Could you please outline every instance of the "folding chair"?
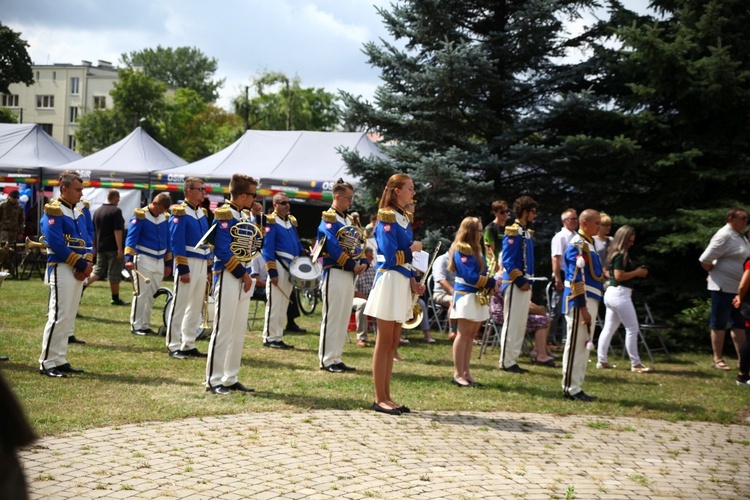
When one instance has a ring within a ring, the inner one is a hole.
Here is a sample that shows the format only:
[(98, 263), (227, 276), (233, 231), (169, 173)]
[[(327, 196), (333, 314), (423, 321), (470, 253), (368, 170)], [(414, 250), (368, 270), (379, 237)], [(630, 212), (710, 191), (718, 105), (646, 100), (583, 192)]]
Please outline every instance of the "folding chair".
[(436, 326), (442, 336), (445, 330), (448, 330), (448, 311), (441, 305), (436, 302), (433, 297), (434, 283), (434, 277), (431, 273), (426, 282), (427, 296), (428, 296), (427, 305), (429, 316), (430, 327)]
[[(265, 309), (266, 301), (258, 298), (251, 298), (251, 304), (252, 316), (248, 316), (248, 323), (247, 328), (251, 332), (255, 322), (258, 317), (258, 309), (261, 308), (261, 314), (260, 318), (265, 318)], [(254, 308), (252, 303), (255, 303)]]
[[(645, 312), (643, 320), (639, 325), (639, 341), (648, 354), (653, 364), (654, 359), (652, 353), (662, 351), (668, 356), (670, 356), (662, 336), (661, 331), (670, 328), (664, 324), (658, 324), (655, 322), (649, 306), (645, 301), (643, 305)], [(660, 343), (661, 347), (650, 348), (646, 340), (645, 333), (652, 331)]]

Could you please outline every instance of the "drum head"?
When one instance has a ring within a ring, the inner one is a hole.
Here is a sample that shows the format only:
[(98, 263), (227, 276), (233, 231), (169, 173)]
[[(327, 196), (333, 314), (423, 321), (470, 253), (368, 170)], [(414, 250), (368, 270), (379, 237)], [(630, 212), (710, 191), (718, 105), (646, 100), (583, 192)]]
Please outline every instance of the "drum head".
[(319, 278), (320, 274), (319, 265), (313, 263), (309, 257), (298, 257), (291, 262), (290, 269), (290, 273), (297, 278), (305, 280), (315, 279)]

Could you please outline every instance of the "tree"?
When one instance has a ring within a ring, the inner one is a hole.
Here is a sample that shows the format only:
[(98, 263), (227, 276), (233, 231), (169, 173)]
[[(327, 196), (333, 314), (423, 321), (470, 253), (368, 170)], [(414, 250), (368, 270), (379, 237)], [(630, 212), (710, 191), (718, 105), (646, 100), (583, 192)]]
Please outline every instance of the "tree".
[(79, 125), (76, 132), (76, 141), (79, 151), (82, 155), (86, 155), (96, 152), (109, 146), (124, 138), (126, 135), (132, 131), (132, 121), (126, 114), (117, 109), (108, 109), (104, 110), (94, 110), (83, 114), (79, 119)]
[(382, 84), (376, 91), (374, 104), (342, 91), (345, 123), (382, 134), (393, 162), (368, 161), (345, 154), (351, 172), (359, 176), (373, 197), (379, 196), (386, 178), (395, 171), (406, 172), (414, 177), (418, 191), (417, 213), (427, 227), (435, 229), (455, 227), (464, 215), (485, 214), (493, 198), (500, 196), (512, 199), (525, 193), (532, 194), (542, 164), (553, 152), (540, 143), (537, 137), (543, 130), (534, 115), (571, 79), (570, 66), (554, 61), (581, 40), (565, 40), (562, 19), (577, 17), (578, 10), (594, 4), (586, 0), (499, 2), (488, 0), (409, 0), (391, 6), (392, 11), (378, 9), (390, 33), (404, 48), (385, 41), (380, 45), (370, 42), (363, 48), (371, 64), (381, 69)]
[(340, 122), (340, 111), (336, 96), (319, 88), (302, 88), (299, 76), (292, 79), (280, 72), (265, 72), (253, 79), (254, 98), (244, 94), (234, 99), (234, 109), (236, 114), (247, 120), (247, 128), (267, 130), (304, 130), (327, 131), (336, 129)]
[(196, 91), (206, 103), (213, 103), (218, 97), (218, 89), (223, 86), (224, 79), (216, 80), (212, 79), (218, 68), (218, 61), (214, 58), (209, 58), (198, 49), (194, 47), (163, 48), (159, 45), (156, 49), (145, 49), (121, 55), (121, 63), (130, 68), (141, 66), (145, 74), (174, 88), (187, 88)]
[(0, 23), (0, 93), (5, 94), (9, 94), (9, 85), (15, 83), (24, 83), (28, 86), (34, 83), (32, 68), (32, 62), (27, 51), (28, 43), (21, 38), (19, 33), (14, 31)]

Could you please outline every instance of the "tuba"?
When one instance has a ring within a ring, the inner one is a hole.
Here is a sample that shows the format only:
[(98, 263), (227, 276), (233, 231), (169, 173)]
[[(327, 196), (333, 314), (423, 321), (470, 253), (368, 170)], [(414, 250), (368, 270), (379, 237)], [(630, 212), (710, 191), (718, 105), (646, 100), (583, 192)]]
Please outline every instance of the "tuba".
[(341, 227), (336, 234), (336, 238), (342, 250), (352, 258), (357, 259), (363, 257), (366, 244), (366, 239), (364, 231), (361, 227), (352, 225)]
[[(423, 318), (423, 312), (421, 307), (418, 303), (419, 297), (416, 293), (412, 293), (412, 318), (406, 321), (402, 324), (402, 328), (407, 329), (412, 329), (417, 327), (421, 322)], [(434, 251), (427, 269), (420, 280), (419, 284), (424, 285), (440, 249), (442, 241), (438, 243)]]
[(246, 220), (242, 220), (234, 225), (230, 228), (230, 234), (232, 238), (230, 245), (230, 250), (235, 257), (241, 262), (247, 262), (251, 261), (260, 253), (263, 242), (263, 235), (258, 226), (254, 223)]

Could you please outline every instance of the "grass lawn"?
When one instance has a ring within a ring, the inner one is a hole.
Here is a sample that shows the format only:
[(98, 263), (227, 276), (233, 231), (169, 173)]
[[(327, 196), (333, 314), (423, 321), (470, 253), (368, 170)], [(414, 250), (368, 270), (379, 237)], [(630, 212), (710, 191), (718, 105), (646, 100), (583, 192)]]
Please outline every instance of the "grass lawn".
[[(370, 366), (373, 348), (357, 348), (352, 342), (345, 345), (344, 362), (359, 369), (356, 373), (333, 374), (318, 370), (317, 354), (320, 305), (313, 316), (303, 316), (298, 323), (310, 332), (305, 334), (285, 334), (285, 340), (297, 347), (291, 351), (274, 350), (261, 347), (262, 320), (246, 338), (240, 380), (257, 390), (251, 395), (217, 396), (204, 391), (205, 359), (173, 360), (167, 354), (163, 337), (138, 337), (129, 333), (129, 307), (111, 307), (108, 283), (96, 283), (84, 296), (75, 336), (88, 341), (87, 345), (69, 345), (68, 359), (74, 367), (86, 369), (86, 373), (63, 379), (46, 378), (37, 373), (42, 333), (46, 320), (48, 289), (38, 278), (27, 281), (6, 281), (0, 288), (0, 355), (10, 356), (10, 361), (0, 364), (0, 369), (19, 397), (35, 430), (42, 436), (89, 428), (145, 421), (164, 421), (188, 417), (270, 411), (296, 412), (311, 409), (367, 409), (374, 401)], [(472, 362), (474, 376), (485, 387), (463, 390), (451, 384), (452, 367), (450, 342), (437, 336), (438, 344), (423, 344), (420, 332), (411, 334), (412, 344), (398, 351), (408, 359), (395, 363), (392, 390), (395, 400), (416, 410), (475, 411), (494, 410), (559, 414), (591, 414), (677, 420), (699, 420), (726, 423), (743, 423), (750, 414), (750, 392), (734, 385), (735, 372), (721, 372), (710, 368), (710, 355), (684, 354), (655, 360), (656, 372), (647, 374), (630, 373), (628, 360), (617, 359), (618, 370), (596, 371), (592, 354), (585, 385), (586, 392), (601, 397), (598, 402), (587, 404), (561, 398), (561, 370), (530, 365), (525, 357), (520, 364), (533, 373), (518, 375), (498, 371), (498, 349)], [(151, 326), (160, 327), (164, 297), (158, 298)], [(121, 297), (129, 302), (131, 289), (123, 282)], [(207, 341), (198, 341), (198, 349), (207, 351)]]

